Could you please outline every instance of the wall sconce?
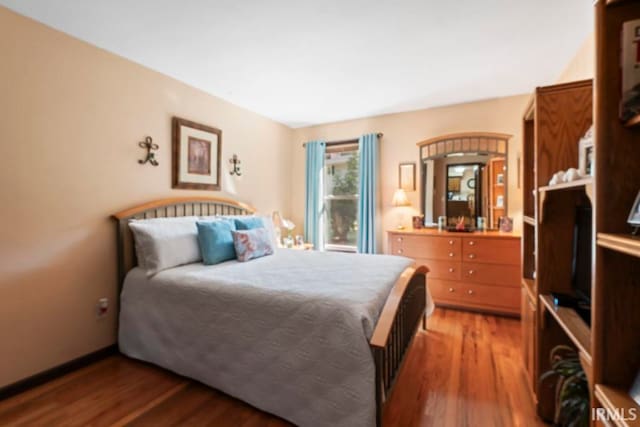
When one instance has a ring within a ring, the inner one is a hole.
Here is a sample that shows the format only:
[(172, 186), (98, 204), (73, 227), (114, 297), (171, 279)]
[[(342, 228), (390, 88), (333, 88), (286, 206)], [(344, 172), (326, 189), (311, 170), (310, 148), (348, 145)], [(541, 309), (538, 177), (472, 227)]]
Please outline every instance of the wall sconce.
[(153, 151), (158, 150), (159, 146), (153, 143), (151, 137), (147, 136), (143, 142), (139, 142), (139, 146), (147, 150), (147, 153), (145, 159), (138, 160), (139, 164), (146, 164), (147, 162), (154, 166), (158, 166), (158, 162), (155, 158)]
[(240, 175), (242, 175), (240, 167), (241, 162), (236, 154), (233, 154), (232, 158), (229, 159), (229, 162), (232, 166), (232, 170), (230, 171), (230, 175), (242, 176)]

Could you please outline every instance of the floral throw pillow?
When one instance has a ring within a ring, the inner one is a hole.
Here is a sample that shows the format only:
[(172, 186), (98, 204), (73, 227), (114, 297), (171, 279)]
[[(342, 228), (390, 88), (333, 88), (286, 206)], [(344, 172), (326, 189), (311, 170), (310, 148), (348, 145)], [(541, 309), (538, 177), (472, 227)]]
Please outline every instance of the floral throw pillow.
[(238, 261), (243, 262), (268, 255), (272, 255), (274, 252), (274, 246), (268, 230), (262, 227), (249, 230), (242, 230), (232, 231), (234, 245)]

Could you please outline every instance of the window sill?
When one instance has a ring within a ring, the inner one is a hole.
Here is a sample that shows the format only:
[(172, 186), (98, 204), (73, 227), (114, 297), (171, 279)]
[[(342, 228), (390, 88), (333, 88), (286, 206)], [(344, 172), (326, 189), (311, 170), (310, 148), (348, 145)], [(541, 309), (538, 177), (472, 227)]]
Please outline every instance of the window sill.
[(341, 252), (356, 253), (357, 251), (357, 247), (355, 246), (343, 245), (339, 245), (329, 244), (331, 245), (326, 245), (324, 246), (324, 250), (330, 252)]

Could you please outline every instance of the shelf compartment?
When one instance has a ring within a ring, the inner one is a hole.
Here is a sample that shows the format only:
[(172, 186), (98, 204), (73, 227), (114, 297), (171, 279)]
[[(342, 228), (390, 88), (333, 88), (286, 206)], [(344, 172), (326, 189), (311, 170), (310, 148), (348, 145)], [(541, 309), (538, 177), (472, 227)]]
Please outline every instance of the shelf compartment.
[(552, 296), (547, 294), (542, 294), (539, 298), (547, 312), (553, 316), (572, 342), (577, 346), (579, 351), (583, 353), (587, 356), (587, 361), (591, 364), (591, 331), (589, 327), (574, 309), (566, 307), (559, 307), (554, 304)]
[(597, 233), (597, 242), (598, 246), (640, 258), (640, 238), (623, 234), (619, 234)]
[[(640, 414), (640, 407), (631, 397), (626, 391), (619, 388), (597, 384), (595, 387), (595, 395), (602, 406), (613, 414), (625, 415), (628, 418), (634, 411), (637, 416)], [(636, 420), (624, 419), (610, 419), (610, 423), (612, 423), (619, 427), (636, 427), (640, 426), (640, 417), (636, 416)]]
[(539, 214), (539, 222), (543, 224), (545, 217), (545, 203), (550, 193), (569, 192), (583, 192), (589, 199), (593, 206), (594, 198), (594, 181), (592, 177), (589, 177), (574, 181), (550, 186), (546, 186), (538, 188), (539, 194)]
[(590, 186), (592, 189), (593, 183), (593, 178), (589, 177), (573, 181), (554, 185), (550, 185), (541, 187), (539, 189), (540, 192), (559, 191), (563, 191), (580, 189), (585, 186), (586, 191), (590, 191)]

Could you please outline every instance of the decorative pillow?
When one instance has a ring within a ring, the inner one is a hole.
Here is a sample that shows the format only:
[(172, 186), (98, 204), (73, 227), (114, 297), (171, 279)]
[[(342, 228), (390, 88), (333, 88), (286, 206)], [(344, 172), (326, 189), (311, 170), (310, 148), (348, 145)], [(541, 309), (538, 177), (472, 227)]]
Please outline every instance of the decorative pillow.
[(138, 265), (146, 271), (148, 276), (153, 275), (162, 270), (181, 265), (198, 262), (202, 259), (198, 243), (196, 223), (198, 217), (178, 217), (176, 218), (156, 218), (144, 220), (130, 220), (129, 226), (133, 233)]
[(253, 216), (248, 216), (244, 217), (236, 217), (234, 218), (236, 230), (247, 230), (259, 228), (266, 228), (263, 220), (261, 217)]
[[(213, 216), (206, 216), (200, 217), (200, 220), (217, 220), (221, 218), (231, 219), (235, 221), (236, 219), (243, 220), (250, 220), (258, 219), (262, 220), (263, 227), (267, 229), (274, 247), (278, 246), (277, 238), (274, 224), (272, 219), (270, 215), (264, 215), (261, 214), (257, 215), (235, 215)], [(242, 228), (238, 227), (236, 223), (236, 230), (242, 230)], [(256, 227), (251, 227), (247, 229), (255, 228)]]
[(232, 233), (235, 228), (235, 223), (231, 220), (221, 218), (217, 220), (205, 222), (197, 221), (197, 234), (204, 265), (212, 265), (236, 258)]
[(264, 228), (255, 228), (250, 230), (244, 230), (232, 231), (234, 247), (238, 261), (244, 262), (253, 259), (274, 254), (274, 246), (268, 231)]

